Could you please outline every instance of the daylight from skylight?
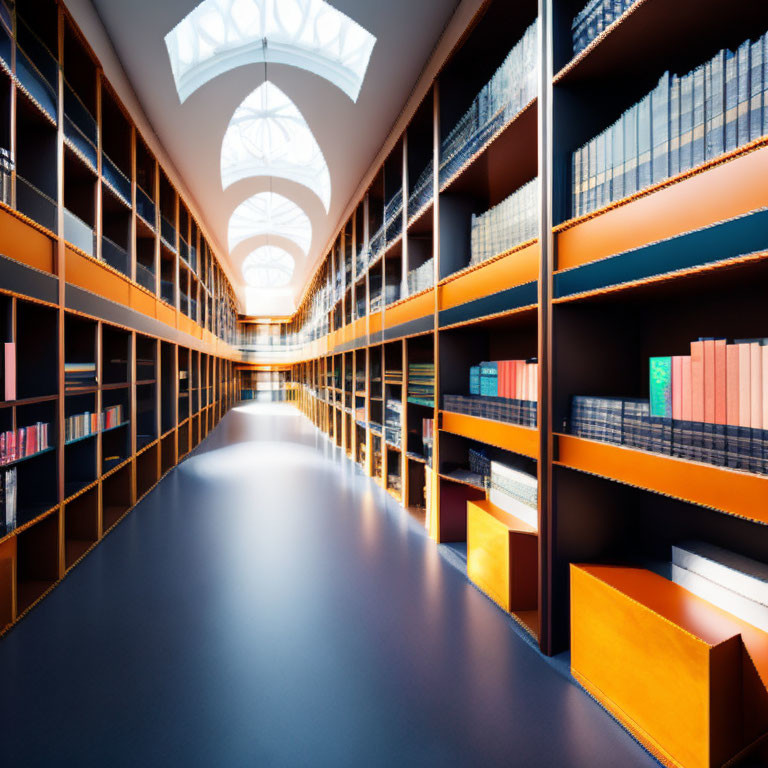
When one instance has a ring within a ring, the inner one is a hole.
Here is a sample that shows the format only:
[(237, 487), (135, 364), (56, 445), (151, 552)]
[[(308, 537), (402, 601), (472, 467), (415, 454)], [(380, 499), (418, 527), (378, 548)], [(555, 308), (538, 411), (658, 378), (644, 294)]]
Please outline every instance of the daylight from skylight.
[(294, 260), (285, 250), (272, 246), (262, 246), (249, 255), (243, 263), (242, 269), (246, 284), (254, 288), (265, 289), (286, 287), (292, 279), (295, 264)]
[(205, 0), (183, 19), (165, 38), (177, 91), (182, 102), (201, 86), (221, 74), (241, 65), (265, 62), (295, 66), (309, 71), (335, 84), (355, 102), (358, 98), (376, 38), (354, 21), (322, 0)]
[(295, 104), (274, 84), (267, 81), (249, 95), (237, 109), (229, 124), (222, 143), (221, 164), (222, 185), (225, 189), (237, 181), (254, 176), (272, 176), (287, 179), (307, 187), (319, 197), (327, 212), (330, 204), (331, 190), (330, 173), (324, 157), (309, 127)]
[(228, 246), (231, 251), (241, 243), (254, 237), (271, 235), (288, 239), (297, 245), (306, 256), (308, 253), (312, 237), (312, 225), (306, 213), (292, 201), (276, 193), (270, 192), (263, 192), (249, 198), (236, 208), (230, 219), (228, 230)]

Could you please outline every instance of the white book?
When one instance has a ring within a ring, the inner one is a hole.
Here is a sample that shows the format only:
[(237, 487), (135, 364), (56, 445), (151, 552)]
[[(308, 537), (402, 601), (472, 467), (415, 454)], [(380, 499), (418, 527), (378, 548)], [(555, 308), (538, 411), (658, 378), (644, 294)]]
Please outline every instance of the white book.
[(505, 493), (497, 489), (491, 488), (489, 492), (489, 498), (490, 502), (512, 516), (517, 518), (525, 523), (538, 530), (538, 512), (536, 508), (532, 507)]

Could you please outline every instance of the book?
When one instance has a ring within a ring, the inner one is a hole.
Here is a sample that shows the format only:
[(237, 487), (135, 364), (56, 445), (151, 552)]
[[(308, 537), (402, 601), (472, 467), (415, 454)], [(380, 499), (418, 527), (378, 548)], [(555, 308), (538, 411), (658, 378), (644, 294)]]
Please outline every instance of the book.
[(763, 135), (764, 61), (764, 54), (763, 49), (765, 42), (764, 37), (750, 44), (750, 110), (749, 123), (750, 141), (754, 141)]
[(634, 105), (626, 112), (624, 145), (625, 147), (625, 156), (623, 180), (625, 196), (630, 196), (638, 190), (637, 161), (638, 143), (637, 129), (638, 111), (638, 105)]
[(752, 444), (751, 421), (752, 414), (751, 403), (751, 356), (749, 344), (736, 344), (738, 349), (739, 371), (739, 438), (740, 468), (749, 471), (752, 467)]
[(655, 357), (650, 359), (650, 413), (652, 417), (672, 418), (672, 357)]
[(703, 441), (703, 433), (702, 429), (705, 416), (705, 384), (704, 341), (700, 341), (691, 343), (691, 428), (692, 432), (691, 459), (707, 461)]
[(682, 420), (682, 378), (683, 356), (673, 356), (671, 359), (671, 383), (672, 405), (672, 411), (671, 415), (674, 420)]
[(678, 156), (679, 160), (679, 171), (683, 172), (693, 167), (693, 135), (694, 119), (693, 96), (693, 74), (687, 74), (680, 79), (680, 135)]
[(737, 72), (736, 102), (736, 138), (735, 147), (742, 146), (750, 142), (749, 114), (750, 110), (750, 76), (751, 72), (750, 59), (750, 41), (746, 41), (738, 48), (736, 56), (737, 60), (736, 66)]
[(665, 72), (651, 96), (652, 132), (652, 182), (657, 183), (668, 178), (670, 174), (669, 161), (670, 107), (670, 99), (671, 81), (669, 72)]
[(6, 342), (4, 345), (4, 397), (5, 401), (14, 401), (17, 399), (16, 386), (16, 351), (14, 342)]
[(680, 171), (680, 139), (681, 123), (680, 119), (681, 103), (681, 79), (673, 75), (670, 80), (669, 103), (669, 176), (676, 176)]
[(650, 94), (640, 101), (638, 107), (637, 149), (638, 155), (638, 191), (650, 186), (652, 179), (652, 158), (651, 135), (651, 99)]
[(705, 130), (705, 97), (706, 67), (703, 65), (696, 68), (693, 73), (693, 127), (692, 138), (691, 167), (695, 167), (703, 163), (706, 157)]
[(705, 130), (706, 159), (710, 160), (718, 157), (723, 154), (725, 148), (724, 125), (725, 69), (725, 51), (721, 49), (707, 64), (707, 81), (705, 86), (707, 95), (705, 108), (706, 114)]
[(726, 346), (726, 466), (736, 469), (740, 467), (739, 427), (739, 354), (738, 345), (730, 344)]

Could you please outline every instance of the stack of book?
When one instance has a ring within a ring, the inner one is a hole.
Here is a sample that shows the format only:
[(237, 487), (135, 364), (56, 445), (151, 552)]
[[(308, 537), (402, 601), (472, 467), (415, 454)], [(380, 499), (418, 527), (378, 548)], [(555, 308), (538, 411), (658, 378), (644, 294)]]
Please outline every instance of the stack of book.
[(650, 360), (650, 399), (614, 397), (573, 397), (571, 409), (571, 432), (579, 436), (711, 464), (768, 475), (768, 339), (743, 339), (730, 344), (724, 339), (707, 338), (691, 343), (691, 355), (656, 357)]
[(49, 423), (37, 422), (36, 424), (14, 430), (10, 430), (0, 434), (0, 465), (4, 465), (32, 456), (49, 448)]
[(434, 363), (410, 363), (408, 367), (409, 371), (408, 390), (408, 402), (429, 407), (434, 407), (435, 371)]
[(453, 395), (447, 394), (443, 396), (444, 410), (491, 420), (504, 422), (529, 427), (537, 427), (537, 405), (536, 401), (497, 397)]
[(536, 476), (514, 469), (499, 462), (491, 462), (490, 471), (489, 500), (496, 506), (532, 526), (538, 529), (538, 482)]
[(619, 120), (572, 154), (572, 211), (574, 216), (583, 215), (732, 151), (768, 133), (768, 33), (755, 41), (745, 41), (736, 51), (722, 50), (712, 59), (683, 76), (664, 74), (654, 90), (626, 111)]
[(599, 36), (630, 7), (638, 0), (590, 0), (574, 19), (572, 25), (573, 53), (577, 55)]
[(502, 127), (537, 96), (538, 49), (538, 25), (535, 21), (526, 31), (488, 83), (475, 98), (471, 106), (441, 144), (440, 184), (444, 183), (478, 151), (487, 144)]
[(123, 424), (123, 410), (122, 405), (116, 405), (105, 408), (102, 415), (101, 429), (110, 429), (119, 426)]
[(15, 467), (0, 471), (0, 536), (6, 535), (16, 529), (17, 525), (17, 471)]
[(432, 200), (434, 191), (433, 177), (434, 173), (433, 161), (431, 159), (426, 167), (419, 176), (413, 189), (409, 197), (408, 210), (408, 214), (409, 218), (415, 215)]
[(385, 413), (385, 438), (386, 442), (397, 447), (401, 447), (401, 428), (402, 404), (400, 400), (388, 398), (386, 402)]
[(384, 376), (384, 383), (388, 385), (401, 386), (403, 381), (402, 376), (402, 370), (398, 369), (385, 369)]
[(408, 273), (407, 278), (408, 294), (412, 295), (432, 287), (434, 283), (434, 263), (432, 257), (419, 267), (412, 270)]
[(472, 215), (471, 232), (471, 264), (480, 263), (487, 259), (510, 250), (520, 244), (539, 237), (539, 217), (538, 180), (534, 179), (523, 186), (495, 207), (480, 215)]
[[(98, 433), (102, 427), (100, 426), (103, 420), (98, 413), (85, 412), (80, 414), (70, 416), (65, 419), (65, 442), (67, 443)], [(242, 399), (248, 399), (246, 395)]]
[(491, 469), (491, 462), (486, 453), (485, 449), (470, 448), (468, 451), (468, 457), (470, 472), (478, 476), (481, 480), (484, 487), (488, 488), (490, 483)]
[(96, 362), (66, 362), (64, 366), (65, 372), (65, 384), (67, 388), (72, 388), (93, 386), (97, 383), (96, 378)]

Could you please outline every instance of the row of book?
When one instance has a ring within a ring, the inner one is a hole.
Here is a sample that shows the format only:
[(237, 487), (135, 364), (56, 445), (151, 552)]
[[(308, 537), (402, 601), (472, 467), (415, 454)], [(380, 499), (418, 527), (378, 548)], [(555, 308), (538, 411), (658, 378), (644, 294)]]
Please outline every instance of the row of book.
[(407, 392), (408, 402), (416, 404), (424, 405), (428, 407), (434, 407), (435, 378), (435, 368), (434, 363), (409, 363), (408, 370), (408, 385)]
[(401, 447), (402, 441), (401, 437), (402, 433), (401, 429), (402, 417), (402, 401), (392, 398), (387, 398), (385, 405), (385, 421), (384, 426), (386, 442), (397, 447)]
[(587, 4), (577, 15), (573, 20), (572, 25), (573, 55), (577, 55), (587, 47), (607, 29), (611, 24), (623, 15), (637, 0), (590, 0)]
[(86, 437), (106, 429), (110, 429), (121, 425), (123, 417), (122, 404), (106, 408), (101, 414), (97, 413), (87, 412), (70, 416), (65, 419), (65, 442), (69, 442)]
[(520, 426), (537, 427), (537, 401), (523, 400), (513, 398), (478, 396), (453, 395), (447, 394), (443, 396), (443, 410), (496, 421), (515, 424)]
[(96, 362), (65, 362), (64, 368), (65, 380), (66, 388), (91, 386), (97, 383)]
[(536, 358), (525, 360), (488, 361), (470, 367), (469, 394), (484, 397), (495, 397), (537, 402), (538, 398), (538, 362)]
[(0, 471), (0, 536), (7, 535), (17, 528), (17, 471), (15, 467)]
[(768, 133), (768, 32), (756, 41), (745, 41), (736, 52), (722, 49), (715, 57), (683, 76), (665, 73), (654, 90), (626, 111), (619, 120), (574, 152), (572, 159), (572, 204), (574, 216), (583, 215), (736, 149)]
[(427, 165), (419, 176), (413, 189), (409, 197), (408, 210), (408, 217), (412, 217), (431, 201), (434, 195), (434, 186), (433, 182), (434, 170), (433, 162), (431, 159)]
[(33, 425), (0, 433), (0, 465), (4, 465), (32, 456), (49, 448), (49, 423), (38, 422)]
[(487, 259), (510, 250), (516, 246), (539, 236), (539, 218), (538, 179), (534, 179), (521, 187), (498, 205), (479, 215), (472, 214), (471, 227), (471, 264), (481, 263)]
[(384, 383), (388, 385), (398, 386), (402, 385), (403, 377), (402, 370), (398, 368), (385, 368), (384, 375)]
[(510, 52), (494, 75), (475, 98), (470, 107), (443, 141), (441, 146), (440, 185), (445, 182), (494, 136), (498, 130), (537, 96), (538, 50), (538, 24), (536, 20), (526, 31), (521, 39)]
[(410, 271), (407, 276), (407, 281), (408, 295), (412, 295), (432, 287), (434, 284), (434, 262), (431, 257), (420, 266)]

